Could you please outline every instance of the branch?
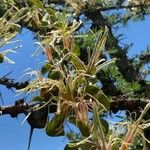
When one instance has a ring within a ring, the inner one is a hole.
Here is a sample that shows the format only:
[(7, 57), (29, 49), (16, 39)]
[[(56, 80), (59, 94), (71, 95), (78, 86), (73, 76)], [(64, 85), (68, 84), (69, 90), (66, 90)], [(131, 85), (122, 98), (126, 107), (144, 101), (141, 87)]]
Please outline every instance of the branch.
[(8, 89), (13, 88), (18, 89), (16, 90), (21, 89), (27, 87), (29, 83), (28, 81), (22, 82), (15, 82), (11, 79), (4, 77), (2, 78), (0, 78), (0, 83), (1, 85), (5, 85)]
[[(114, 113), (118, 112), (119, 110), (124, 111), (126, 110), (130, 112), (140, 112), (141, 109), (145, 109), (144, 108), (149, 102), (149, 100), (124, 100), (127, 98), (123, 97), (125, 98), (121, 97), (123, 98), (116, 97), (118, 98), (114, 98), (112, 102), (110, 102), (110, 111), (112, 111)], [(5, 115), (9, 114), (12, 118), (17, 117), (17, 115), (22, 113), (26, 114), (28, 109), (29, 109), (36, 105), (32, 103), (33, 104), (27, 104), (23, 99), (19, 99), (21, 100), (16, 101), (15, 105), (5, 106), (1, 106), (0, 109), (0, 115)], [(53, 105), (49, 105), (49, 113), (53, 113), (57, 111), (57, 105), (55, 104), (51, 104)], [(119, 98), (121, 100), (116, 100)]]
[(0, 115), (4, 115), (7, 114), (11, 115), (12, 118), (17, 117), (17, 115), (21, 113), (25, 113), (26, 111), (29, 107), (30, 106), (26, 103), (25, 103), (23, 99), (19, 99), (21, 100), (16, 101), (15, 105), (5, 106), (1, 106), (0, 109)]
[[(114, 6), (107, 7), (103, 6), (102, 7), (102, 3), (97, 3), (96, 6), (98, 8), (94, 8), (90, 9), (89, 8), (83, 11), (95, 11), (93, 10), (106, 11), (112, 10), (127, 9), (135, 8), (144, 7), (149, 7), (150, 5), (144, 3), (136, 4), (131, 4), (118, 6), (117, 4)], [(48, 0), (48, 4), (57, 4), (62, 5), (66, 3), (65, 0)]]
[(130, 113), (134, 112), (138, 113), (142, 110), (140, 109), (144, 109), (145, 107), (149, 102), (149, 100), (127, 100), (122, 99), (118, 100), (113, 100), (110, 104), (110, 111), (113, 111), (111, 112), (116, 113), (121, 110), (122, 111), (129, 111)]
[(139, 58), (141, 63), (144, 64), (146, 64), (150, 62), (150, 53), (148, 52), (144, 54), (141, 54)]
[[(107, 7), (103, 7), (99, 6), (98, 10), (101, 11), (108, 11), (113, 10), (126, 9), (136, 8), (145, 7), (149, 7), (150, 5), (144, 4), (139, 3), (141, 4), (136, 4), (132, 5), (134, 4), (130, 5), (132, 4), (128, 5), (124, 5), (118, 6), (117, 5), (115, 6)], [(97, 6), (100, 5), (102, 4), (97, 4)]]
[[(28, 104), (29, 103), (24, 102), (24, 99), (21, 99), (17, 101), (16, 100), (15, 105), (4, 106), (0, 106), (0, 115), (6, 115), (8, 114), (13, 118), (17, 117), (17, 115), (22, 113), (27, 114), (28, 111), (31, 107), (32, 109), (34, 105), (35, 106), (36, 103), (32, 103)], [(53, 113), (56, 112), (57, 108), (57, 107), (54, 103), (53, 105), (49, 105), (49, 113)]]

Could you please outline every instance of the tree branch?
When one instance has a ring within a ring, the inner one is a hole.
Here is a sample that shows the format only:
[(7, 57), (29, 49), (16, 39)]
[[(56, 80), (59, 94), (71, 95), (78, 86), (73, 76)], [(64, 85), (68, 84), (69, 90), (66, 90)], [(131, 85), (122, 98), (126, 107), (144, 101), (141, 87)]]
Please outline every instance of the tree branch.
[[(22, 113), (27, 114), (28, 111), (31, 107), (32, 109), (34, 105), (35, 106), (36, 103), (32, 103), (28, 104), (29, 103), (24, 102), (24, 99), (19, 99), (21, 100), (16, 101), (14, 105), (4, 106), (0, 106), (0, 115), (7, 115), (9, 114), (12, 118), (17, 117), (17, 115)], [(57, 111), (57, 107), (56, 104), (51, 104), (53, 105), (49, 105), (49, 113), (53, 113)]]
[(138, 114), (141, 110), (142, 108), (142, 111), (149, 102), (149, 99), (145, 100), (127, 100), (127, 98), (122, 96), (120, 97), (114, 97), (112, 102), (110, 104), (110, 112), (111, 110), (114, 114), (115, 113), (121, 110), (121, 111), (125, 111), (125, 110), (130, 112), (130, 113), (134, 112), (138, 112)]
[[(115, 6), (105, 7), (107, 6), (102, 6), (102, 3), (97, 3), (96, 6), (98, 8), (93, 7), (95, 8), (89, 9), (89, 8), (82, 11), (89, 11), (87, 12), (95, 10), (104, 11), (116, 10), (123, 9), (140, 8), (138, 7), (149, 7), (150, 5), (144, 3), (142, 4), (143, 3), (137, 4), (131, 4), (118, 6), (117, 3)], [(57, 4), (61, 5), (66, 3), (65, 0), (48, 0), (48, 4)]]
[[(122, 97), (115, 97), (114, 96), (113, 101), (110, 102), (110, 111), (112, 111), (114, 113), (118, 112), (119, 110), (124, 111), (126, 110), (132, 113), (133, 112), (140, 112), (141, 109), (145, 109), (144, 108), (149, 102), (149, 100), (128, 100), (126, 99), (128, 98), (120, 96)], [(3, 106), (0, 107), (0, 115), (5, 115), (9, 114), (12, 118), (17, 117), (17, 115), (22, 113), (26, 114), (28, 109), (32, 108), (35, 104), (27, 104), (23, 99), (19, 99), (21, 100), (16, 101), (15, 105)], [(49, 105), (49, 113), (53, 113), (57, 111), (57, 105), (55, 104), (51, 104), (53, 105)]]
[(21, 89), (27, 87), (29, 83), (28, 81), (22, 82), (15, 82), (11, 79), (4, 77), (2, 78), (0, 78), (0, 83), (1, 85), (5, 85), (8, 89), (13, 88), (18, 89), (16, 90)]
[(21, 100), (16, 101), (15, 105), (5, 106), (1, 106), (0, 109), (0, 115), (4, 115), (8, 114), (12, 117), (15, 118), (13, 117), (17, 117), (17, 115), (21, 113), (25, 113), (26, 111), (29, 107), (30, 106), (26, 103), (25, 103), (23, 99), (19, 99)]
[[(119, 6), (115, 5), (117, 6), (106, 7), (103, 7), (99, 6), (99, 8), (96, 8), (100, 11), (108, 11), (113, 10), (126, 9), (138, 8), (143, 7), (150, 7), (150, 5), (144, 4), (143, 4), (139, 3), (141, 4), (136, 4), (132, 5), (134, 4), (130, 5), (132, 4), (128, 5), (123, 5)], [(97, 4), (97, 6), (100, 5), (102, 4)]]

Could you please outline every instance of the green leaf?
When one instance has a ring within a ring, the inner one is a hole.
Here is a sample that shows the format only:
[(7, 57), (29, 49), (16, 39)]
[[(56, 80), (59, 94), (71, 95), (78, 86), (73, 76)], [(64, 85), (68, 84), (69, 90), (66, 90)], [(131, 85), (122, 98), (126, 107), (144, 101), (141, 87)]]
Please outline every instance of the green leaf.
[(55, 115), (47, 124), (46, 127), (46, 134), (49, 136), (63, 136), (65, 134), (64, 129), (64, 124), (63, 126), (64, 118), (64, 114), (62, 113), (60, 114)]
[(33, 102), (45, 101), (44, 100), (41, 96), (37, 96), (33, 98), (32, 101)]
[(42, 67), (41, 72), (43, 74), (44, 74), (48, 72), (52, 69), (52, 66), (48, 63), (47, 63)]
[(49, 7), (46, 7), (47, 12), (52, 16), (53, 15), (55, 15), (55, 11)]
[(69, 117), (69, 120), (68, 121), (73, 124), (77, 127), (78, 127), (82, 134), (82, 136), (88, 137), (90, 134), (90, 125), (88, 124), (86, 124), (80, 121), (77, 121), (75, 117)]
[(80, 49), (79, 45), (75, 44), (74, 47), (73, 51), (72, 52), (74, 55), (79, 56), (80, 54)]
[(96, 95), (100, 89), (97, 87), (93, 85), (90, 85), (86, 86), (85, 92), (91, 95)]
[(113, 59), (107, 61), (103, 63), (98, 66), (97, 65), (96, 72), (96, 73), (100, 71), (102, 68), (106, 67), (112, 63), (115, 63), (116, 59), (117, 58), (113, 58)]
[(0, 52), (0, 63), (3, 63), (4, 59), (4, 57)]
[(99, 58), (101, 52), (104, 47), (104, 45), (105, 45), (108, 33), (108, 30), (106, 26), (104, 30), (104, 31), (99, 33), (99, 35), (94, 49), (87, 68), (87, 73), (93, 75), (91, 74), (95, 74), (96, 70), (95, 64), (96, 64)]
[(108, 33), (108, 29), (106, 25), (104, 29), (104, 30), (101, 36), (101, 32), (98, 38), (97, 42), (94, 49), (95, 54), (94, 55), (95, 61), (96, 59), (96, 62), (99, 57), (99, 55), (104, 47), (107, 39)]
[(54, 80), (59, 80), (61, 77), (61, 73), (58, 71), (50, 71), (48, 74), (48, 78), (50, 78)]
[(86, 79), (85, 78), (80, 76), (80, 77), (75, 78), (73, 81), (73, 87), (78, 90), (79, 88), (84, 86), (86, 83)]
[(86, 83), (86, 81), (84, 77), (79, 76), (73, 80), (72, 85), (72, 92), (74, 97), (78, 96), (76, 95), (83, 92), (83, 88)]
[(87, 74), (92, 75), (96, 74), (96, 67), (93, 66), (92, 68), (88, 69)]
[(39, 0), (31, 0), (31, 1), (34, 5), (35, 6), (38, 8), (44, 9), (42, 2)]
[(109, 125), (107, 121), (101, 118), (100, 120), (102, 125), (103, 130), (105, 134), (108, 134), (109, 130)]
[(72, 64), (76, 67), (77, 70), (82, 70), (86, 71), (86, 66), (84, 64), (76, 55), (72, 54), (71, 55), (71, 60)]
[[(82, 144), (76, 146), (76, 145), (78, 142), (81, 142), (79, 141), (75, 142), (70, 142), (69, 145), (68, 143), (64, 149), (65, 150), (95, 150), (96, 149), (94, 145), (91, 143), (85, 142)], [(71, 146), (74, 145), (75, 145), (75, 146)]]
[(96, 94), (97, 101), (98, 100), (108, 111), (110, 107), (110, 102), (106, 95), (104, 94), (102, 90), (98, 90), (100, 91)]

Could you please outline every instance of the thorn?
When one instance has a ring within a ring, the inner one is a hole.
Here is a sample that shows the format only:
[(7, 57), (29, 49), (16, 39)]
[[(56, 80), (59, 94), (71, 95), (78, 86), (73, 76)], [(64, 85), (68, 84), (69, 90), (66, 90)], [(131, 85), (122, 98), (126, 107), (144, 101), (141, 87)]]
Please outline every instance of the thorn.
[(16, 94), (14, 90), (11, 88), (9, 89), (15, 94)]
[(25, 118), (21, 124), (21, 127), (24, 123), (28, 118), (31, 114), (31, 112), (29, 112), (27, 116)]
[(3, 98), (1, 92), (0, 93), (0, 97), (2, 104), (3, 106), (4, 104)]
[(12, 73), (14, 71), (11, 71), (2, 77), (0, 79), (3, 79)]

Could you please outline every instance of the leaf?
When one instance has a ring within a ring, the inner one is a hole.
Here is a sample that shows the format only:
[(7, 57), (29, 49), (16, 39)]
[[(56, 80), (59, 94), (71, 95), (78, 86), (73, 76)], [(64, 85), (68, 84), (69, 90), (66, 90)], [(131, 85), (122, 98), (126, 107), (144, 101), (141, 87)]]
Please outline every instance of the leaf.
[(115, 63), (116, 59), (117, 58), (113, 58), (113, 59), (107, 61), (103, 63), (98, 66), (97, 65), (96, 72), (99, 72), (100, 70), (101, 69), (105, 67), (106, 67), (112, 63)]
[(103, 128), (104, 133), (107, 134), (108, 134), (109, 129), (109, 125), (107, 121), (101, 118), (100, 120)]
[(98, 38), (94, 49), (90, 60), (87, 68), (87, 73), (90, 74), (95, 74), (96, 69), (95, 65), (97, 62), (99, 58), (101, 52), (106, 42), (107, 37), (108, 33), (108, 31), (107, 27), (105, 27), (104, 32), (100, 32)]
[(55, 15), (55, 11), (49, 7), (46, 7), (47, 12), (51, 15)]
[[(75, 144), (81, 141), (76, 141), (78, 142), (70, 142), (69, 145), (68, 143), (64, 149), (65, 150), (95, 150), (95, 146), (91, 143), (87, 142), (85, 142), (82, 144), (76, 146), (72, 146), (72, 145), (77, 145)], [(70, 146), (70, 145), (71, 145), (71, 146)]]
[(86, 83), (86, 79), (83, 77), (79, 76), (73, 80), (72, 84), (74, 88), (74, 90), (78, 92), (78, 93), (82, 92), (83, 88)]
[(97, 101), (98, 100), (108, 111), (110, 107), (110, 102), (106, 95), (104, 94), (102, 90), (98, 90), (100, 91), (96, 94)]
[(34, 5), (35, 6), (38, 8), (44, 9), (43, 5), (40, 0), (31, 0), (31, 1)]
[(80, 49), (79, 45), (75, 44), (74, 45), (73, 52), (72, 53), (77, 56), (81, 55), (80, 54)]
[(75, 117), (69, 117), (69, 120), (68, 121), (73, 124), (77, 127), (79, 128), (79, 129), (82, 134), (82, 136), (88, 137), (90, 134), (90, 125), (88, 124), (84, 124), (83, 122), (79, 121), (77, 121)]
[(42, 67), (41, 72), (43, 74), (44, 74), (48, 72), (52, 69), (52, 66), (48, 63), (47, 63)]
[(83, 89), (87, 82), (87, 81), (83, 75), (81, 74), (83, 73), (78, 73), (80, 74), (77, 74), (76, 78), (75, 76), (72, 82), (72, 86), (76, 91), (77, 89), (78, 93), (83, 93)]
[(12, 33), (8, 35), (10, 36), (4, 37), (2, 41), (0, 41), (0, 47), (1, 47), (6, 44), (6, 43), (12, 39), (16, 36), (18, 32), (14, 32), (16, 33)]
[(33, 102), (40, 102), (45, 100), (40, 96), (37, 96), (33, 98), (32, 101)]
[[(106, 25), (103, 33), (101, 37), (101, 32), (98, 38), (97, 42), (94, 49), (95, 53), (95, 56), (94, 57), (97, 62), (98, 57), (99, 59), (99, 54), (100, 54), (102, 50), (105, 45), (107, 39), (108, 33), (108, 27), (107, 29)], [(98, 52), (100, 53), (97, 53)], [(97, 54), (97, 55), (96, 56), (96, 54)]]
[(3, 63), (4, 59), (3, 53), (2, 55), (0, 52), (0, 63)]
[(86, 71), (86, 66), (84, 64), (76, 55), (72, 54), (71, 55), (71, 60), (72, 64), (76, 67), (77, 70), (82, 70)]
[(96, 74), (96, 67), (93, 66), (92, 68), (88, 69), (87, 74), (92, 75)]
[(64, 129), (63, 123), (64, 121), (64, 114), (63, 113), (55, 115), (47, 124), (46, 127), (46, 134), (49, 136), (63, 136), (65, 134)]
[(61, 73), (58, 71), (50, 71), (48, 74), (48, 78), (55, 80), (59, 80), (61, 77)]
[(85, 88), (86, 93), (90, 94), (91, 95), (96, 95), (100, 89), (97, 87), (93, 85), (90, 85), (86, 86), (86, 90)]

